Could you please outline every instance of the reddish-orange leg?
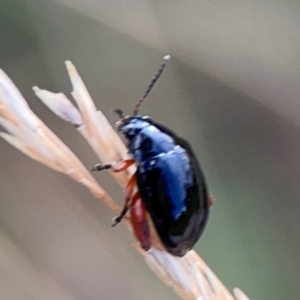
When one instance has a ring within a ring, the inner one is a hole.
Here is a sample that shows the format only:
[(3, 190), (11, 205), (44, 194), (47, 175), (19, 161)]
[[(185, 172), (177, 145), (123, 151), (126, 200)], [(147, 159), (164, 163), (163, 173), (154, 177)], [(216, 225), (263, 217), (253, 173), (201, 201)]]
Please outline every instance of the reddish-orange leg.
[[(121, 212), (118, 216), (113, 219), (113, 223), (112, 226), (114, 226), (118, 224), (122, 219), (125, 215), (130, 205), (130, 202), (132, 198), (134, 189), (136, 182), (136, 178), (135, 173), (130, 179), (127, 184), (125, 190), (125, 201), (124, 206)], [(129, 159), (118, 162), (116, 165), (110, 164), (102, 164), (104, 165), (99, 164), (95, 165), (92, 171), (101, 171), (107, 169), (112, 169), (113, 172), (120, 172), (125, 170), (135, 163), (135, 159)]]
[(136, 175), (134, 174), (130, 179), (127, 184), (125, 190), (125, 202), (123, 208), (121, 212), (117, 217), (113, 218), (112, 222), (113, 222), (112, 226), (114, 226), (118, 224), (122, 219), (125, 215), (130, 205), (130, 201), (132, 198), (134, 189), (136, 182)]
[(110, 169), (114, 170), (112, 171), (114, 172), (119, 172), (123, 171), (127, 169), (136, 162), (135, 161), (134, 159), (127, 159), (119, 162), (114, 166), (110, 163), (111, 164), (96, 164), (92, 169), (92, 171), (100, 171)]
[(149, 250), (151, 246), (150, 231), (146, 215), (146, 208), (140, 196), (139, 192), (136, 192), (132, 199), (132, 202), (130, 207), (131, 223), (136, 237), (139, 241), (141, 246), (145, 251)]
[[(112, 226), (114, 226), (118, 224), (122, 219), (125, 215), (128, 210), (133, 193), (134, 188), (136, 183), (136, 178), (135, 174), (134, 174), (127, 183), (125, 191), (125, 196), (126, 194), (124, 206), (119, 216), (113, 218), (113, 222)], [(100, 171), (108, 169), (112, 169), (114, 173), (115, 172), (120, 172), (125, 170), (135, 163), (135, 159), (128, 159), (119, 162), (115, 165), (111, 164), (98, 164), (93, 167), (92, 171)]]
[[(124, 206), (121, 212), (118, 216), (113, 219), (113, 226), (119, 223), (125, 215), (130, 207), (131, 222), (135, 235), (140, 242), (142, 248), (147, 251), (151, 247), (150, 235), (150, 231), (146, 215), (146, 208), (138, 192), (133, 195), (135, 184), (136, 186), (136, 174), (134, 174), (127, 183), (125, 191), (125, 201)], [(136, 162), (132, 159), (128, 159), (123, 161), (122, 161), (113, 166), (112, 164), (106, 164), (102, 165), (100, 164), (95, 165), (92, 171), (101, 171), (107, 169), (111, 169), (115, 172), (120, 172), (125, 170)]]

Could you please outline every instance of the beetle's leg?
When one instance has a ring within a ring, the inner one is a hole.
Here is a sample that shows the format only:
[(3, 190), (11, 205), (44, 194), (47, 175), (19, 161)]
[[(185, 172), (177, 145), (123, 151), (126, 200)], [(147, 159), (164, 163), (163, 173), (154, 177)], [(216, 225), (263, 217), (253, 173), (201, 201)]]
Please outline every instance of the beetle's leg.
[(100, 164), (96, 164), (91, 170), (91, 171), (95, 171), (99, 172), (103, 170), (110, 169), (112, 166), (112, 164), (102, 164), (104, 165)]
[(135, 160), (133, 159), (128, 159), (121, 161), (114, 165), (112, 163), (104, 164), (96, 164), (92, 169), (92, 171), (101, 171), (107, 169), (112, 169), (114, 173), (115, 172), (120, 172), (125, 170), (135, 163)]
[(208, 203), (209, 207), (213, 205), (215, 201), (215, 199), (213, 195), (211, 193), (208, 197)]
[(130, 204), (130, 200), (132, 199), (134, 189), (136, 182), (136, 175), (134, 174), (127, 183), (125, 191), (125, 201), (124, 206), (121, 212), (117, 217), (113, 218), (112, 222), (112, 226), (114, 226), (118, 224), (122, 219), (125, 215), (128, 210)]
[(119, 162), (114, 166), (113, 167), (113, 171), (115, 172), (119, 172), (123, 171), (127, 169), (135, 163), (135, 160), (133, 159), (127, 159)]
[(142, 248), (146, 251), (150, 249), (151, 245), (150, 231), (149, 226), (146, 215), (146, 208), (140, 196), (139, 192), (138, 192), (133, 196), (132, 201), (130, 208), (131, 219), (131, 223), (136, 237), (139, 241)]

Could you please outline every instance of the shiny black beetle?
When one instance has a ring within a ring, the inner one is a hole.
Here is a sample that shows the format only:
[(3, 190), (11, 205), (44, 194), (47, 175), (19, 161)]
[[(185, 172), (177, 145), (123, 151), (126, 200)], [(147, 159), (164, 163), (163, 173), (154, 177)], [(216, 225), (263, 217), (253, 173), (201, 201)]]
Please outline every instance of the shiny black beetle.
[[(162, 243), (168, 252), (176, 256), (184, 256), (195, 244), (199, 239), (206, 225), (209, 215), (209, 207), (214, 200), (208, 193), (206, 182), (198, 162), (188, 142), (178, 136), (166, 127), (155, 122), (148, 117), (138, 115), (139, 107), (148, 95), (169, 61), (170, 56), (165, 56), (164, 61), (141, 100), (137, 104), (132, 116), (125, 117), (120, 109), (115, 111), (121, 119), (117, 123), (117, 129), (125, 138), (127, 142), (127, 147), (132, 158), (113, 164), (96, 165), (92, 170), (99, 171), (110, 168), (116, 172), (121, 172), (136, 163), (137, 170), (126, 186), (126, 198), (124, 207), (120, 215), (114, 219), (113, 225), (119, 223), (129, 208), (134, 232), (142, 247), (146, 251), (151, 247), (150, 232), (147, 220), (147, 212), (149, 213)], [(134, 188), (137, 183), (138, 191), (134, 194)]]

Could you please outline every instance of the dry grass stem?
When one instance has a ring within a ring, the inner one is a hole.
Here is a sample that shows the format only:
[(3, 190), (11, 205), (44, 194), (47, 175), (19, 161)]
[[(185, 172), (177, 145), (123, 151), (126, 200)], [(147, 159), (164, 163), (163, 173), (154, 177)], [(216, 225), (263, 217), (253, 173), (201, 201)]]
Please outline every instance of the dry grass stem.
[[(95, 197), (102, 200), (114, 213), (119, 213), (120, 209), (115, 202), (96, 181), (92, 175), (70, 149), (32, 112), (25, 100), (14, 84), (4, 72), (0, 69), (0, 124), (8, 133), (1, 132), (0, 136), (13, 146), (28, 156), (54, 170), (65, 174), (82, 185), (86, 186)], [(63, 93), (55, 93), (35, 87), (33, 89), (38, 98), (59, 117), (75, 126), (78, 131), (87, 141), (102, 163), (117, 161), (128, 157), (127, 149), (118, 135), (101, 112), (97, 110), (87, 89), (73, 64), (67, 60), (66, 65), (73, 89), (72, 95), (78, 105), (77, 109)], [(191, 251), (182, 258), (175, 257), (167, 253), (162, 246), (152, 225), (152, 235), (153, 247), (147, 252), (142, 251), (137, 242), (133, 243), (133, 247), (143, 256), (147, 264), (159, 278), (173, 289), (183, 300), (249, 300), (245, 294), (238, 289), (234, 290), (235, 299), (210, 269), (195, 252)], [(125, 186), (131, 174), (135, 171), (135, 167), (131, 167), (128, 171), (120, 173), (110, 173), (121, 186)], [(127, 224), (130, 230), (130, 224), (127, 219)]]

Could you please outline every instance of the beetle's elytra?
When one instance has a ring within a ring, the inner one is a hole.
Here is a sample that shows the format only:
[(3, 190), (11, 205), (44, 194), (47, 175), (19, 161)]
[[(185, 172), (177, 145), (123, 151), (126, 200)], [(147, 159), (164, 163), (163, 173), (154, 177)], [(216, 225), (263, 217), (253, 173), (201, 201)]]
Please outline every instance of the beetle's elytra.
[[(124, 207), (120, 215), (115, 218), (113, 225), (118, 224), (129, 209), (132, 225), (136, 236), (145, 252), (151, 247), (150, 233), (146, 215), (148, 211), (162, 243), (168, 252), (176, 256), (184, 256), (195, 244), (199, 239), (206, 225), (209, 215), (209, 207), (212, 203), (212, 198), (209, 194), (203, 173), (197, 160), (188, 142), (181, 138), (164, 126), (157, 123), (145, 116), (138, 115), (139, 107), (148, 95), (165, 68), (171, 56), (166, 56), (158, 72), (151, 82), (145, 94), (137, 104), (132, 116), (124, 117), (122, 110), (115, 110), (120, 119), (117, 123), (117, 129), (126, 139), (128, 151), (132, 158), (114, 164), (96, 165), (93, 170), (98, 171), (111, 168), (116, 172), (120, 172), (135, 164), (137, 168), (136, 172), (128, 182), (125, 193), (126, 197)], [(134, 195), (134, 188), (137, 183), (138, 191)]]

